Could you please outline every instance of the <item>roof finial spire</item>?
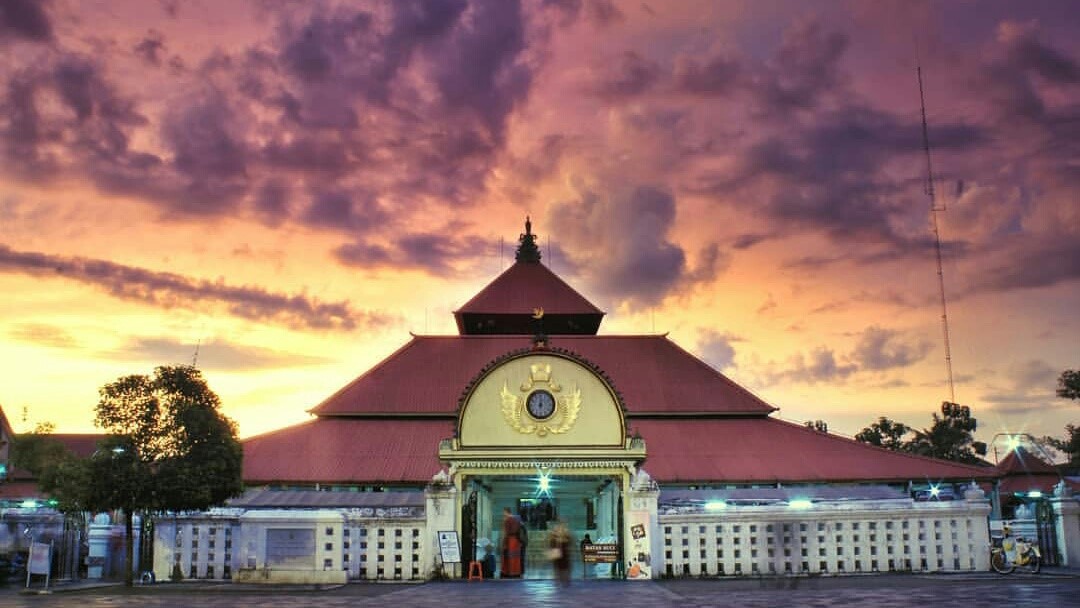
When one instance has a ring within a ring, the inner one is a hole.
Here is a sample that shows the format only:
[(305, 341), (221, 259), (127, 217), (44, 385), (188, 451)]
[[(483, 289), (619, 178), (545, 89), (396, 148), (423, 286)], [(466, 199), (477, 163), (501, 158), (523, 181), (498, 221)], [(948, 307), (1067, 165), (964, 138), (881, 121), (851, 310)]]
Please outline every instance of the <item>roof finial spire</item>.
[(539, 263), (541, 259), (541, 253), (536, 244), (536, 236), (531, 231), (531, 219), (526, 215), (525, 232), (519, 236), (519, 245), (516, 252), (515, 258), (517, 262)]

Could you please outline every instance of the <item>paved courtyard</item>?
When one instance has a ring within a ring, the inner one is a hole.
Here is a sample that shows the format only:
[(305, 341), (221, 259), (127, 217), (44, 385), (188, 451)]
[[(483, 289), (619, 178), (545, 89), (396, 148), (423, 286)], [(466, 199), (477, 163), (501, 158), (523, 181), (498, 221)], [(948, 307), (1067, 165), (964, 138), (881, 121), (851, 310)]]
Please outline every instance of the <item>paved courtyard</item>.
[(481, 606), (485, 608), (529, 606), (572, 606), (586, 608), (627, 608), (663, 606), (696, 607), (717, 606), (762, 607), (787, 606), (838, 606), (875, 608), (973, 605), (1032, 606), (1080, 606), (1080, 577), (1074, 574), (1001, 576), (980, 573), (968, 575), (930, 576), (873, 576), (830, 579), (680, 580), (657, 582), (576, 582), (566, 589), (550, 581), (504, 581), (413, 584), (355, 584), (329, 589), (265, 588), (228, 585), (181, 584), (129, 589), (110, 587), (63, 591), (47, 595), (24, 595), (11, 588), (0, 592), (0, 606), (41, 607), (172, 607), (183, 606), (277, 608), (308, 606), (337, 606), (445, 608)]

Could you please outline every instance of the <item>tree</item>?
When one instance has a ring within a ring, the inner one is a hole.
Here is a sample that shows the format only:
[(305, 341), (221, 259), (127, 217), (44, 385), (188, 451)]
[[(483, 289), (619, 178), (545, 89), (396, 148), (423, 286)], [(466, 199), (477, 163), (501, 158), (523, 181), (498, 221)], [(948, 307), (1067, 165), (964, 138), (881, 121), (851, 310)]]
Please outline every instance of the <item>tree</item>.
[(1080, 399), (1080, 371), (1074, 370), (1064, 370), (1061, 374), (1058, 380), (1058, 388), (1056, 392), (1058, 397), (1074, 400)]
[(33, 432), (17, 435), (13, 438), (11, 450), (10, 466), (30, 473), (39, 480), (44, 473), (69, 454), (65, 446), (51, 436), (55, 426), (50, 423), (38, 423)]
[(1065, 428), (1066, 436), (1063, 440), (1047, 436), (1042, 438), (1040, 442), (1048, 446), (1065, 454), (1068, 459), (1068, 465), (1073, 466), (1080, 465), (1080, 428), (1072, 424), (1067, 424)]
[(132, 517), (136, 512), (202, 510), (218, 504), (241, 493), (242, 448), (236, 437), (236, 425), (220, 412), (220, 399), (209, 388), (198, 370), (191, 366), (163, 366), (156, 369), (153, 376), (137, 375), (125, 376), (101, 388), (95, 423), (109, 434), (90, 458), (68, 466), (67, 478), (57, 479), (55, 490), (63, 508), (93, 511), (119, 510), (123, 512), (127, 538), (126, 553), (128, 567), (125, 582), (130, 586), (133, 582)]
[(908, 451), (909, 445), (903, 438), (913, 429), (902, 423), (893, 421), (886, 417), (880, 417), (878, 421), (865, 428), (854, 436), (856, 440), (894, 451)]
[(977, 465), (983, 461), (978, 457), (986, 454), (986, 443), (974, 441), (973, 434), (977, 427), (977, 420), (971, 416), (970, 407), (943, 401), (940, 415), (933, 413), (933, 423), (929, 429), (916, 430), (913, 439), (908, 443), (909, 451), (925, 456)]

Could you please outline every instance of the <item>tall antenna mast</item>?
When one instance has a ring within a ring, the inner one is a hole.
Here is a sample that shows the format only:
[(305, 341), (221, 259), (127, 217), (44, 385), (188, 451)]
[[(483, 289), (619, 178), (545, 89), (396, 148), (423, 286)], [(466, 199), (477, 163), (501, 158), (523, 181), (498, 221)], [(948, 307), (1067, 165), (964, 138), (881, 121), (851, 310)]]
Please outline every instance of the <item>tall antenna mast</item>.
[(926, 160), (927, 177), (925, 191), (929, 198), (935, 247), (936, 262), (941, 308), (941, 321), (943, 334), (947, 380), (950, 398), (950, 402), (956, 403), (953, 378), (950, 341), (947, 314), (946, 294), (943, 271), (941, 241), (938, 223), (937, 212), (946, 210), (944, 203), (939, 209), (936, 201), (926, 114), (926, 110), (921, 72), (921, 66), (917, 66), (917, 76), (919, 87), (921, 110), (923, 143)]
[(197, 341), (194, 351), (192, 359), (192, 367), (197, 367), (197, 361), (201, 344), (201, 336)]

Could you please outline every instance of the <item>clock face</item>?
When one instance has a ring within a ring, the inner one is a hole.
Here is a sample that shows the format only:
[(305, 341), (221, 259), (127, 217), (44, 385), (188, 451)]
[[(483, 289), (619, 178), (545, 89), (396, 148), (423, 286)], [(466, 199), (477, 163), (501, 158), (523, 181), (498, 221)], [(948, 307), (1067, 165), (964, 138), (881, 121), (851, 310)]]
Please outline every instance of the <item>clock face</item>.
[(536, 390), (528, 395), (526, 402), (526, 407), (529, 414), (534, 418), (539, 420), (543, 420), (552, 416), (556, 407), (556, 403), (555, 399), (551, 393), (545, 390)]

